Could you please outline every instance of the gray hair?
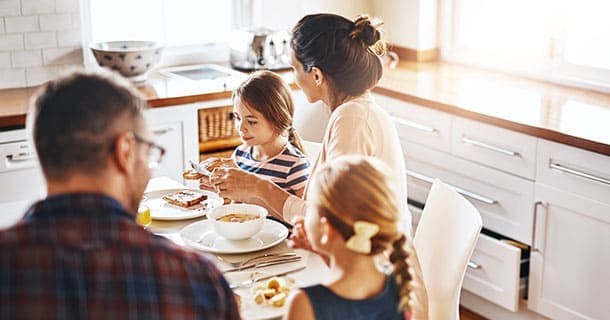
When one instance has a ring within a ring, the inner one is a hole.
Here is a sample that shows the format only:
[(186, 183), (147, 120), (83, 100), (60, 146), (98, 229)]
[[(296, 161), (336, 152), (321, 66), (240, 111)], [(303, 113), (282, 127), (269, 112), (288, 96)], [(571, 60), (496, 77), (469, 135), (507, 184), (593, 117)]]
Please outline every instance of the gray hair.
[(35, 97), (29, 117), (33, 117), (32, 122), (34, 143), (44, 173), (47, 178), (62, 180), (66, 178), (66, 173), (74, 171), (96, 173), (107, 166), (108, 155), (113, 146), (113, 140), (122, 131), (137, 129), (138, 120), (142, 118), (142, 112), (146, 107), (146, 102), (134, 87), (128, 81), (108, 72), (91, 72), (77, 71), (47, 83)]

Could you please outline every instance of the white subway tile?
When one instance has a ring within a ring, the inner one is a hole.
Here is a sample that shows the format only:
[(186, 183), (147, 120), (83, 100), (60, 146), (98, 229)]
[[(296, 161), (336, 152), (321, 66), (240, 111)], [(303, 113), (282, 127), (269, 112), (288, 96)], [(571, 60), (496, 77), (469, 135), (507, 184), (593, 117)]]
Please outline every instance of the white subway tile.
[(45, 65), (66, 65), (83, 64), (83, 57), (81, 48), (55, 48), (51, 49), (43, 49), (43, 59)]
[(19, 33), (37, 31), (39, 30), (39, 21), (38, 16), (22, 16), (18, 17), (5, 17), (5, 27), (7, 33)]
[(4, 34), (0, 35), (0, 51), (22, 50), (24, 48), (24, 44), (23, 35), (21, 34)]
[(56, 12), (60, 13), (69, 12), (74, 12), (78, 13), (79, 11), (79, 1), (77, 0), (56, 0)]
[(21, 12), (23, 15), (51, 13), (55, 12), (55, 0), (21, 0)]
[(13, 88), (26, 87), (26, 78), (24, 69), (0, 69), (0, 89)]
[(0, 17), (0, 33), (5, 33), (4, 18), (2, 17)]
[(35, 86), (69, 73), (73, 69), (80, 67), (78, 66), (46, 66), (42, 67), (35, 67), (26, 69), (26, 74), (27, 86)]
[(80, 46), (81, 44), (81, 33), (79, 29), (74, 29), (76, 30), (70, 30), (58, 31), (57, 34), (58, 47), (69, 47)]
[(11, 52), (11, 56), (12, 64), (13, 68), (17, 68), (38, 66), (42, 65), (42, 57), (41, 50), (28, 50), (26, 51), (15, 51)]
[(57, 41), (56, 32), (40, 32), (36, 33), (25, 33), (25, 49), (29, 49), (52, 48), (57, 47)]
[(20, 4), (20, 0), (0, 0), (0, 16), (16, 16), (21, 14)]
[(65, 13), (63, 14), (41, 15), (40, 18), (40, 29), (44, 31), (74, 29), (77, 25), (73, 15), (69, 13)]
[(9, 68), (11, 67), (10, 52), (0, 52), (0, 69)]

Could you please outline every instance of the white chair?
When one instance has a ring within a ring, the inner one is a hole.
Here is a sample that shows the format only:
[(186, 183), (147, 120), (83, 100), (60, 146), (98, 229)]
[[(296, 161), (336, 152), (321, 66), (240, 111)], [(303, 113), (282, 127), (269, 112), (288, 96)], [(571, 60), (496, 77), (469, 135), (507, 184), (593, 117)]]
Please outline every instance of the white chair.
[(322, 147), (321, 143), (311, 141), (303, 140), (302, 143), (305, 150), (305, 152), (310, 161), (312, 165), (314, 164), (320, 152)]
[(482, 221), (479, 213), (475, 207), (451, 187), (436, 178), (431, 188), (414, 237), (414, 246), (420, 261), (423, 278), (428, 298), (429, 320), (459, 320), (459, 301), (461, 288), (467, 265), (476, 244), (482, 225)]

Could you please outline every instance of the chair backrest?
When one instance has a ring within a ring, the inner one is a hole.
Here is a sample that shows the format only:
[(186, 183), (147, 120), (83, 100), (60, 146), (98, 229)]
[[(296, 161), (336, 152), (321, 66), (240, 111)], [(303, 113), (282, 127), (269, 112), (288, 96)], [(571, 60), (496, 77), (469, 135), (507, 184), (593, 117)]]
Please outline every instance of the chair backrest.
[(312, 165), (316, 160), (320, 152), (322, 147), (321, 143), (311, 141), (303, 140), (302, 143), (305, 150), (305, 152), (310, 161)]
[(428, 294), (429, 319), (455, 320), (459, 318), (459, 301), (461, 288), (467, 265), (476, 244), (482, 225), (482, 221), (479, 213), (475, 207), (451, 187), (436, 178), (431, 188), (414, 237), (414, 246), (420, 261), (424, 283)]

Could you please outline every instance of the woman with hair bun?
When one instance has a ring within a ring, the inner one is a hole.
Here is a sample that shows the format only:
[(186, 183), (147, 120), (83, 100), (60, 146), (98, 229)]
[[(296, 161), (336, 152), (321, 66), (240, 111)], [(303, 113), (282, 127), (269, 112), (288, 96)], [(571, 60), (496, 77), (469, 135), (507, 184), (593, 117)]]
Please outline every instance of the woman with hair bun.
[[(396, 180), (390, 188), (397, 198), (397, 206), (401, 216), (401, 229), (410, 231), (411, 218), (406, 205), (407, 195), (403, 154), (396, 129), (388, 114), (375, 102), (369, 91), (377, 84), (383, 73), (381, 57), (386, 47), (381, 37), (380, 23), (375, 23), (365, 15), (352, 20), (333, 14), (314, 14), (303, 17), (293, 29), (291, 43), (291, 64), (294, 70), (296, 83), (301, 87), (309, 102), (323, 101), (331, 114), (323, 140), (321, 152), (312, 168), (312, 175), (323, 164), (342, 155), (353, 154), (377, 157), (390, 167), (393, 174), (402, 178)], [(296, 223), (294, 234), (295, 245), (302, 247), (307, 247), (302, 227), (302, 220), (306, 210), (307, 186), (303, 197), (288, 194), (267, 181), (233, 169), (223, 169), (210, 181), (220, 189), (221, 195), (240, 201), (256, 202), (265, 206), (286, 220)], [(343, 192), (349, 193), (348, 189)]]
[[(326, 255), (330, 260), (330, 275), (323, 283), (298, 290), (290, 298), (286, 319), (348, 319), (352, 320), (367, 319), (402, 320), (408, 315), (409, 319), (427, 319), (427, 296), (421, 277), (420, 266), (409, 236), (402, 232), (398, 224), (398, 209), (391, 187), (395, 174), (377, 158), (357, 156), (342, 156), (324, 164), (310, 183), (309, 206), (305, 221), (308, 239), (313, 249)], [(377, 264), (382, 261), (388, 266), (387, 271), (381, 271)], [(389, 260), (380, 260), (385, 252), (389, 252)]]

